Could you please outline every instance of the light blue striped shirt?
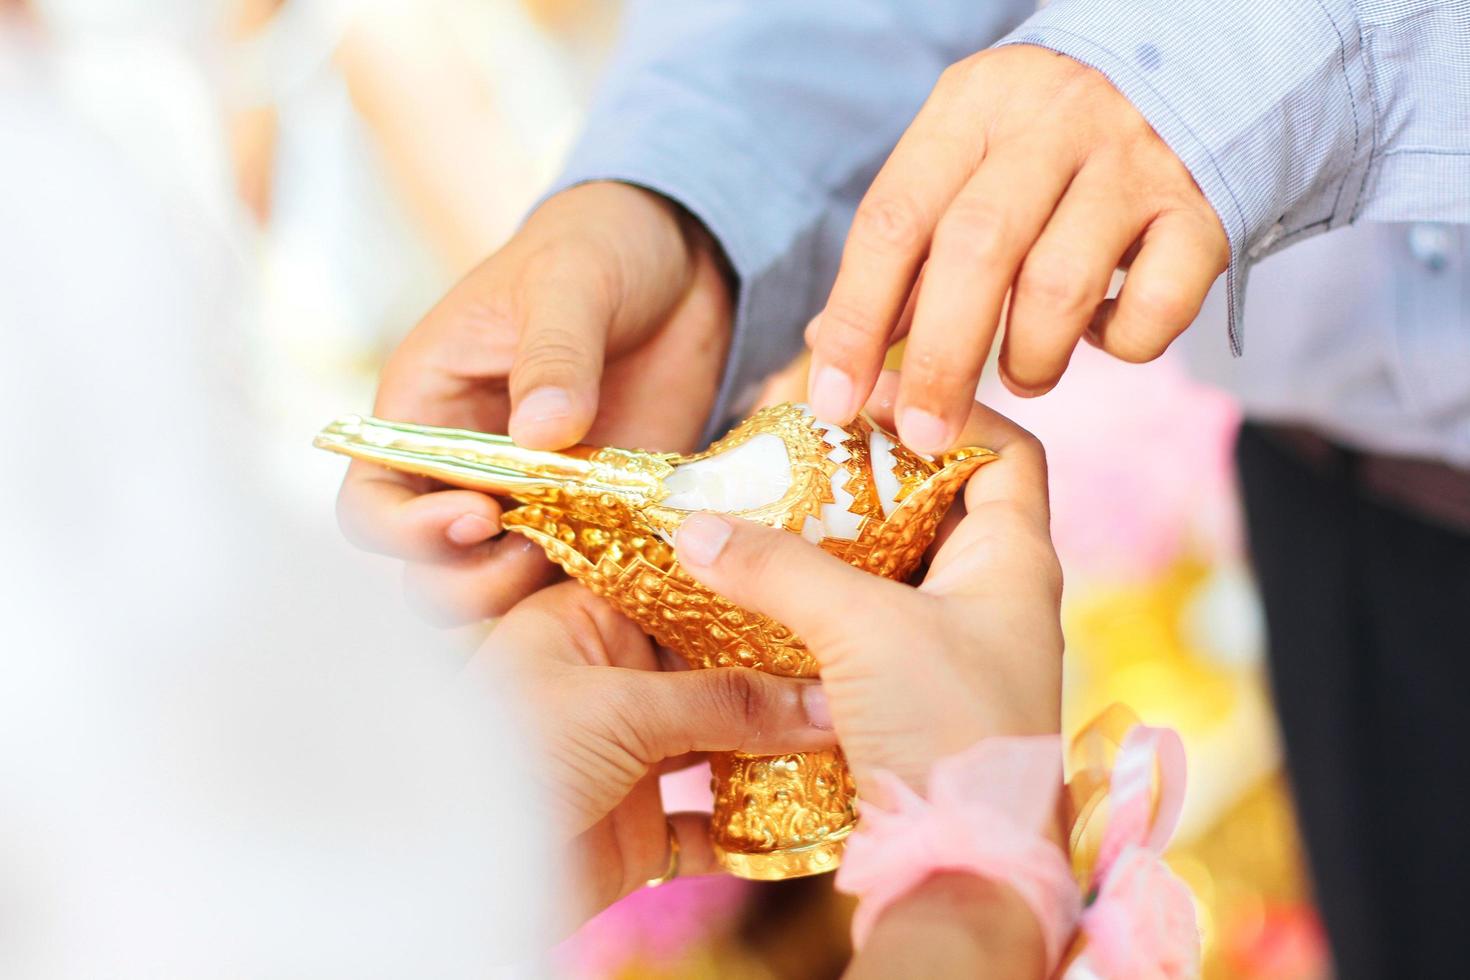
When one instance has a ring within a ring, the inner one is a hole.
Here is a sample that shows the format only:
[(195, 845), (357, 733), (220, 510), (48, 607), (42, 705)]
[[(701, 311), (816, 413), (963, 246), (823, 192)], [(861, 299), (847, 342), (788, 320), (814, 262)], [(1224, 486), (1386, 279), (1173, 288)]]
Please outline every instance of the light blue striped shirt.
[[(1245, 326), (1270, 336), (1236, 365), (1223, 370), (1252, 413), (1316, 424), (1352, 445), (1441, 457), (1470, 467), (1470, 268), (1463, 223), (1470, 222), (1470, 0), (1057, 0), (1036, 12), (1032, 0), (909, 0), (687, 0), (681, 3), (630, 2), (621, 47), (559, 186), (592, 179), (618, 179), (650, 187), (678, 201), (703, 220), (726, 250), (741, 283), (732, 349), (715, 423), (741, 408), (754, 383), (795, 354), (805, 322), (823, 304), (857, 200), (945, 66), (991, 44), (1032, 43), (1063, 53), (1102, 71), (1135, 105), (1189, 168), (1230, 235), (1232, 258), (1218, 312), (1238, 353)], [(1264, 263), (1247, 309), (1244, 294), (1248, 269), (1287, 246), (1357, 221), (1405, 224), (1353, 230), (1332, 248), (1293, 250)], [(1331, 296), (1339, 283), (1364, 301), (1348, 309), (1296, 302), (1317, 287)]]

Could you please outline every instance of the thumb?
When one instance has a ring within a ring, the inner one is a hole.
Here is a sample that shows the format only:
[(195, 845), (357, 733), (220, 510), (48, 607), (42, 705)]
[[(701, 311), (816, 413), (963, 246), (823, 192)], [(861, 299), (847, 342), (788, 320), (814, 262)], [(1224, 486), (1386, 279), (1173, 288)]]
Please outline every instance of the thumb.
[(663, 672), (624, 670), (617, 701), (622, 721), (633, 735), (633, 749), (647, 766), (691, 752), (730, 751), (762, 755), (811, 751), (832, 747), (836, 740), (820, 683), (780, 677), (745, 668), (717, 668), (704, 670)]
[(842, 637), (862, 628), (854, 619), (877, 610), (894, 597), (887, 591), (895, 586), (849, 565), (790, 532), (718, 514), (701, 512), (685, 519), (675, 538), (677, 556), (689, 574), (736, 604), (763, 613), (795, 631), (819, 654)]
[(608, 276), (596, 272), (597, 257), (581, 257), (568, 250), (546, 250), (529, 260), (518, 289), (515, 306), (519, 320), (518, 343), (508, 382), (511, 407), (508, 431), (515, 441), (530, 448), (562, 449), (583, 439), (596, 416), (608, 334), (615, 304)]

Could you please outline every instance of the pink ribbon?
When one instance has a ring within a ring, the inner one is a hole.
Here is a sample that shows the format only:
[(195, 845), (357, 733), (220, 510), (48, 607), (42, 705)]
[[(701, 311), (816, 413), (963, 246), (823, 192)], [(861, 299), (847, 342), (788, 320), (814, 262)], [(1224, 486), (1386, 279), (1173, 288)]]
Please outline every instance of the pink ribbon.
[(862, 823), (848, 842), (837, 880), (837, 889), (862, 897), (852, 922), (855, 942), (861, 945), (886, 907), (939, 871), (962, 871), (1011, 885), (1033, 911), (1040, 924), (1051, 973), (1075, 930), (1082, 900), (1063, 851), (1042, 835), (1049, 820), (1053, 819), (1062, 777), (1061, 744), (1057, 736), (993, 737), (933, 765), (927, 801), (891, 773), (877, 772), (872, 779), (890, 803), (886, 809), (862, 802)]
[(837, 889), (861, 897), (853, 922), (854, 943), (861, 946), (886, 908), (938, 871), (961, 871), (1008, 884), (1029, 904), (1041, 927), (1050, 976), (1075, 935), (1085, 941), (1063, 974), (1066, 980), (1171, 980), (1199, 975), (1200, 943), (1192, 895), (1159, 857), (1177, 828), (1185, 791), (1185, 752), (1175, 731), (1134, 724), (1122, 739), (1107, 780), (1106, 822), (1090, 879), (1095, 898), (1085, 911), (1069, 859), (1045, 835), (1062, 781), (1061, 742), (1056, 736), (990, 738), (933, 765), (926, 800), (891, 773), (877, 771), (871, 781), (888, 802), (884, 808), (862, 800), (862, 822), (849, 841), (837, 880)]
[(1174, 730), (1137, 725), (1128, 731), (1114, 761), (1108, 795), (1108, 818), (1091, 878), (1096, 897), (1081, 914), (1080, 927), (1085, 946), (1063, 975), (1069, 980), (1097, 977), (1136, 980), (1172, 980), (1200, 975), (1200, 939), (1192, 895), (1160, 857), (1177, 827), (1185, 789), (1185, 755), (1182, 741)]

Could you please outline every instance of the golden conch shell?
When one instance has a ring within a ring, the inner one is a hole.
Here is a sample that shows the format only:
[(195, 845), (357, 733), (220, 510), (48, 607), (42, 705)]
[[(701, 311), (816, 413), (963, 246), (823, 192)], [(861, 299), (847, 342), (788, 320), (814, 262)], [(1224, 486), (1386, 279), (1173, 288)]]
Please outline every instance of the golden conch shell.
[[(769, 617), (738, 607), (695, 582), (675, 560), (671, 537), (683, 519), (696, 510), (717, 510), (797, 533), (858, 568), (900, 580), (914, 572), (958, 490), (978, 466), (995, 457), (988, 449), (956, 449), (935, 461), (904, 448), (896, 438), (862, 417), (842, 428), (821, 422), (803, 405), (783, 404), (760, 410), (703, 452), (689, 456), (581, 446), (559, 453), (523, 449), (504, 436), (346, 416), (326, 427), (315, 440), (318, 447), (451, 484), (513, 498), (523, 505), (502, 515), (506, 529), (535, 541), (573, 577), (614, 603), (657, 641), (679, 652), (694, 667), (743, 666), (789, 676), (815, 677), (818, 666), (798, 636)], [(768, 757), (728, 754), (713, 760), (715, 799), (712, 838), (722, 864), (736, 875), (756, 879), (779, 879), (834, 870), (855, 820), (853, 782), (839, 751)]]

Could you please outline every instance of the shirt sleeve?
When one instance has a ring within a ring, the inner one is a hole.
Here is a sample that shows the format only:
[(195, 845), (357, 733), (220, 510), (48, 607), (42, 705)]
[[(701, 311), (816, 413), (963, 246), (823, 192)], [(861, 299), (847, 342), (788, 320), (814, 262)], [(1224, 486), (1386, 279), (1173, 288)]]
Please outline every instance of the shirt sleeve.
[(1470, 58), (1464, 53), (1470, 33), (1470, 0), (1161, 0), (1127, 3), (1055, 0), (998, 43), (1038, 45), (1071, 57), (1102, 72), (1133, 103), (1191, 171), (1228, 233), (1232, 251), (1226, 285), (1231, 348), (1240, 353), (1244, 279), (1251, 263), (1304, 237), (1362, 220), (1470, 222)]
[(800, 347), (802, 328), (824, 301), (855, 202), (948, 64), (985, 47), (1034, 9), (1034, 0), (938, 0), (920, 5), (897, 0), (701, 0), (634, 0), (626, 6), (621, 40), (586, 126), (553, 190), (604, 178), (641, 185), (677, 201), (701, 220), (723, 247), (740, 283), (730, 355), (707, 436), (717, 435), (731, 416), (747, 406), (760, 380), (786, 364)]

